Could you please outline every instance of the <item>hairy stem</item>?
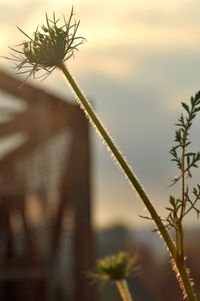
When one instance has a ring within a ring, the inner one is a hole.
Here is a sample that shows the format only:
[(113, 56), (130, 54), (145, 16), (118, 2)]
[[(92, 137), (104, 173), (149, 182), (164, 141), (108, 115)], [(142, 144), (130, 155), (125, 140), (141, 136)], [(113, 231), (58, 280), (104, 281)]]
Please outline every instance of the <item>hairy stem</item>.
[[(191, 300), (197, 301), (197, 296), (194, 290), (193, 285), (194, 285), (193, 281), (190, 277), (189, 275), (189, 271), (185, 264), (185, 261), (180, 261), (180, 263), (179, 260), (176, 262), (176, 266), (178, 270), (178, 271), (177, 275), (176, 275), (180, 284), (180, 286), (183, 290), (184, 298), (186, 297), (186, 299), (190, 301)], [(190, 296), (188, 292), (192, 293), (190, 294)]]
[[(160, 233), (163, 238), (170, 253), (172, 257), (176, 262), (176, 248), (173, 242), (160, 217), (157, 213), (152, 203), (139, 182), (136, 176), (133, 172), (113, 141), (108, 133), (101, 123), (99, 119), (94, 111), (92, 107), (84, 95), (66, 67), (64, 63), (60, 63), (57, 67), (62, 71), (69, 83), (74, 92), (78, 98), (79, 101), (82, 108), (91, 122), (95, 126), (110, 149), (113, 156), (116, 160), (123, 171), (135, 189), (145, 205), (156, 225)], [(192, 301), (196, 301), (196, 296), (189, 278), (187, 274), (182, 275), (182, 271), (177, 264), (177, 267), (183, 281), (184, 285), (188, 298), (188, 300)]]
[(133, 301), (133, 299), (130, 293), (128, 285), (126, 280), (117, 280), (119, 281), (115, 281), (115, 284), (118, 290), (121, 297), (122, 301)]

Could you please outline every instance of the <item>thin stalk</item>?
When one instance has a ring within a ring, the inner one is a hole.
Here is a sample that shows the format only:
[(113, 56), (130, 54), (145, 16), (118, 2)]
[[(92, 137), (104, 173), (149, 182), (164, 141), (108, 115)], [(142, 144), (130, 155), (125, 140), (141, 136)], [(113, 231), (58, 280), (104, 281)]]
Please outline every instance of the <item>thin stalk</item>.
[(181, 199), (182, 203), (181, 210), (176, 231), (176, 236), (177, 256), (177, 261), (179, 261), (183, 263), (184, 265), (184, 241), (182, 221), (185, 213), (186, 204), (185, 187), (186, 186), (185, 179), (185, 158), (186, 146), (186, 142), (187, 132), (185, 132), (183, 140), (184, 142), (182, 147), (181, 172)]
[(118, 290), (121, 297), (122, 301), (133, 301), (133, 299), (130, 293), (128, 285), (126, 280), (117, 280), (119, 281), (115, 281), (115, 284)]
[(180, 260), (184, 265), (184, 241), (183, 230), (182, 221), (184, 216), (186, 205), (185, 186), (185, 142), (184, 144), (182, 154), (182, 164), (181, 169), (182, 179), (181, 183), (182, 189), (181, 187), (182, 193), (181, 191), (182, 197), (182, 205), (180, 217), (178, 223), (178, 228), (176, 233), (177, 239), (177, 260)]
[(181, 223), (185, 212), (186, 203), (185, 190), (185, 156), (186, 146), (186, 142), (187, 132), (186, 132), (183, 139), (184, 142), (182, 148), (182, 158), (181, 162), (182, 160), (181, 169), (181, 176), (182, 180), (181, 181), (181, 185), (182, 187), (181, 186), (182, 201), (182, 205), (180, 217), (180, 219)]
[(184, 248), (183, 235), (183, 231), (182, 222), (183, 221), (179, 220), (177, 225), (176, 234), (176, 240), (177, 254), (177, 258), (176, 260), (183, 263), (184, 265)]
[(62, 71), (66, 77), (71, 86), (78, 98), (82, 106), (93, 123), (96, 127), (111, 151), (114, 157), (135, 189), (143, 201), (149, 212), (152, 218), (156, 224), (158, 229), (162, 235), (173, 258), (175, 254), (175, 248), (174, 244), (164, 226), (162, 222), (160, 217), (159, 217), (147, 195), (129, 166), (118, 149), (108, 133), (103, 126), (99, 120), (96, 114), (88, 101), (83, 94), (73, 78), (64, 64), (61, 64), (59, 67)]
[[(84, 95), (66, 67), (64, 63), (60, 63), (57, 67), (62, 71), (69, 83), (74, 92), (78, 98), (81, 106), (91, 121), (95, 126), (110, 149), (113, 156), (116, 160), (123, 171), (141, 198), (143, 202), (148, 210), (158, 229), (165, 242), (168, 249), (172, 257), (176, 261), (176, 248), (173, 242), (160, 217), (157, 213), (152, 204), (149, 198), (126, 161), (118, 149), (108, 133), (101, 123), (97, 116), (92, 107)], [(196, 296), (189, 278), (187, 274), (182, 275), (182, 269), (179, 269), (179, 265), (176, 265), (183, 280), (185, 289), (188, 297), (188, 300), (192, 301), (196, 301)]]
[[(184, 299), (186, 296), (187, 298), (187, 300), (193, 300), (197, 301), (197, 296), (192, 286), (193, 282), (193, 279), (190, 279), (189, 275), (189, 271), (185, 264), (185, 260), (184, 262), (177, 260), (176, 265), (177, 268), (179, 273), (176, 275), (181, 287), (183, 288)], [(191, 289), (192, 287), (193, 293), (192, 295), (188, 295), (188, 291), (192, 290)]]

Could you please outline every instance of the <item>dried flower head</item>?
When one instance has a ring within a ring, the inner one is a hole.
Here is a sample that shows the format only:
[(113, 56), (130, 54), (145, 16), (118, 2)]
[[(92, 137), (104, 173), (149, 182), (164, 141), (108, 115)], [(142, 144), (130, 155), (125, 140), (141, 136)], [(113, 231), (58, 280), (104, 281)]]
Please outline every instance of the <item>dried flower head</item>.
[(125, 252), (120, 252), (116, 254), (111, 256), (106, 257), (97, 261), (96, 270), (94, 277), (95, 278), (101, 281), (111, 280), (114, 281), (118, 280), (122, 280), (131, 274), (136, 268), (137, 256), (135, 255), (131, 255)]
[(12, 51), (11, 57), (6, 58), (12, 60), (16, 62), (15, 69), (20, 73), (28, 73), (28, 77), (32, 76), (35, 77), (36, 72), (41, 71), (41, 70), (46, 71), (40, 76), (44, 77), (48, 76), (56, 67), (59, 67), (59, 65), (73, 56), (75, 50), (79, 50), (76, 48), (86, 40), (81, 37), (76, 37), (77, 30), (80, 22), (72, 21), (73, 14), (73, 7), (67, 22), (63, 16), (64, 25), (59, 26), (58, 24), (60, 20), (55, 18), (55, 13), (53, 13), (53, 18), (51, 21), (46, 13), (46, 25), (41, 25), (40, 29), (39, 31), (38, 26), (32, 37), (25, 33), (22, 29), (18, 28), (28, 39), (18, 46), (21, 50), (10, 47)]

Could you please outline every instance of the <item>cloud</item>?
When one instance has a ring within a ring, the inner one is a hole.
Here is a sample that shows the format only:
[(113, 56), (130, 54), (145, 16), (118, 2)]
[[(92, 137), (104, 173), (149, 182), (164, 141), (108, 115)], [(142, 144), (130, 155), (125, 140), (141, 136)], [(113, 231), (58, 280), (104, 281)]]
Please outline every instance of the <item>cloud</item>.
[[(1, 24), (18, 25), (23, 23), (23, 21), (27, 20), (34, 12), (38, 10), (39, 5), (42, 3), (38, 0), (29, 0), (27, 1), (22, 1), (19, 3), (18, 1), (14, 1), (0, 2), (0, 19)], [(43, 6), (44, 5), (40, 6), (43, 7)]]
[[(158, 200), (167, 198), (169, 192), (166, 188), (168, 181), (174, 174), (174, 170), (169, 161), (169, 149), (173, 143), (174, 135), (174, 124), (180, 111), (180, 101), (185, 101), (199, 89), (200, 41), (199, 36), (200, 22), (199, 15), (200, 3), (195, 0), (189, 1), (180, 0), (163, 2), (157, 0), (149, 1), (144, 0), (136, 1), (124, 0), (122, 6), (120, 1), (88, 1), (76, 0), (74, 4), (77, 19), (81, 19), (80, 34), (86, 36), (88, 42), (81, 47), (80, 53), (75, 56), (75, 60), (68, 63), (69, 68), (78, 80), (80, 85), (85, 93), (92, 101), (99, 115), (126, 156), (147, 189), (154, 198), (160, 209), (164, 206)], [(105, 150), (99, 139), (95, 138), (95, 192), (95, 201), (99, 203), (96, 208), (96, 218), (103, 221), (103, 216), (106, 212), (106, 221), (111, 217), (110, 213), (115, 206), (117, 217), (120, 213), (126, 217), (133, 211), (132, 204), (132, 192)], [(19, 3), (13, 1), (1, 4), (1, 50), (4, 44), (12, 44), (16, 41), (21, 41), (22, 35), (16, 30), (16, 24), (31, 31), (36, 28), (37, 24), (44, 21), (44, 12), (47, 7), (50, 14), (55, 7), (55, 1), (29, 1)], [(64, 82), (60, 78), (60, 74), (54, 73), (42, 86), (61, 95), (71, 95)], [(63, 13), (67, 15), (72, 3), (60, 0), (56, 4), (56, 15)], [(137, 205), (134, 215), (143, 210), (143, 206)], [(193, 136), (198, 142), (198, 130)], [(121, 207), (122, 199), (124, 203)], [(131, 220), (132, 213), (129, 216)]]

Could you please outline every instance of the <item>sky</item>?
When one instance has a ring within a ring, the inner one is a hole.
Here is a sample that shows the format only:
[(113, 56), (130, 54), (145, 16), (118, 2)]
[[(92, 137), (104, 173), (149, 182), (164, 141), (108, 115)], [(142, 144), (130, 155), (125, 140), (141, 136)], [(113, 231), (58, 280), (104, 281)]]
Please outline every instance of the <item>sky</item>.
[[(169, 150), (173, 144), (175, 124), (181, 112), (181, 101), (188, 101), (200, 88), (200, 2), (196, 0), (171, 0), (167, 1), (149, 0), (127, 0), (121, 1), (115, 0), (103, 1), (97, 0), (55, 1), (42, 1), (20, 0), (0, 0), (0, 54), (7, 54), (8, 45), (14, 46), (23, 40), (22, 34), (17, 30), (16, 25), (31, 34), (37, 26), (45, 21), (45, 12), (51, 15), (54, 10), (57, 17), (69, 15), (72, 5), (76, 14), (75, 19), (81, 21), (79, 30), (79, 34), (87, 39), (73, 59), (67, 63), (70, 70), (77, 80), (84, 93), (89, 97), (102, 121), (143, 184), (147, 193), (162, 216), (166, 215), (165, 207), (168, 203), (169, 195), (175, 193), (175, 188), (169, 189), (168, 185), (177, 172), (175, 166), (170, 161)], [(113, 223), (123, 223), (135, 227), (148, 227), (150, 223), (138, 216), (147, 214), (142, 203), (112, 160), (105, 147), (92, 128), (92, 166), (93, 222), (98, 226), (104, 226)], [(73, 96), (59, 72), (54, 72), (47, 80), (41, 83), (34, 81), (35, 85), (62, 96)], [(200, 149), (199, 136), (199, 129), (200, 123), (197, 119), (192, 134), (195, 150)], [(3, 68), (10, 70), (11, 65), (8, 61), (1, 59), (0, 63)], [(187, 225), (197, 225), (193, 216), (187, 220)], [(196, 170), (196, 179), (200, 173)]]

